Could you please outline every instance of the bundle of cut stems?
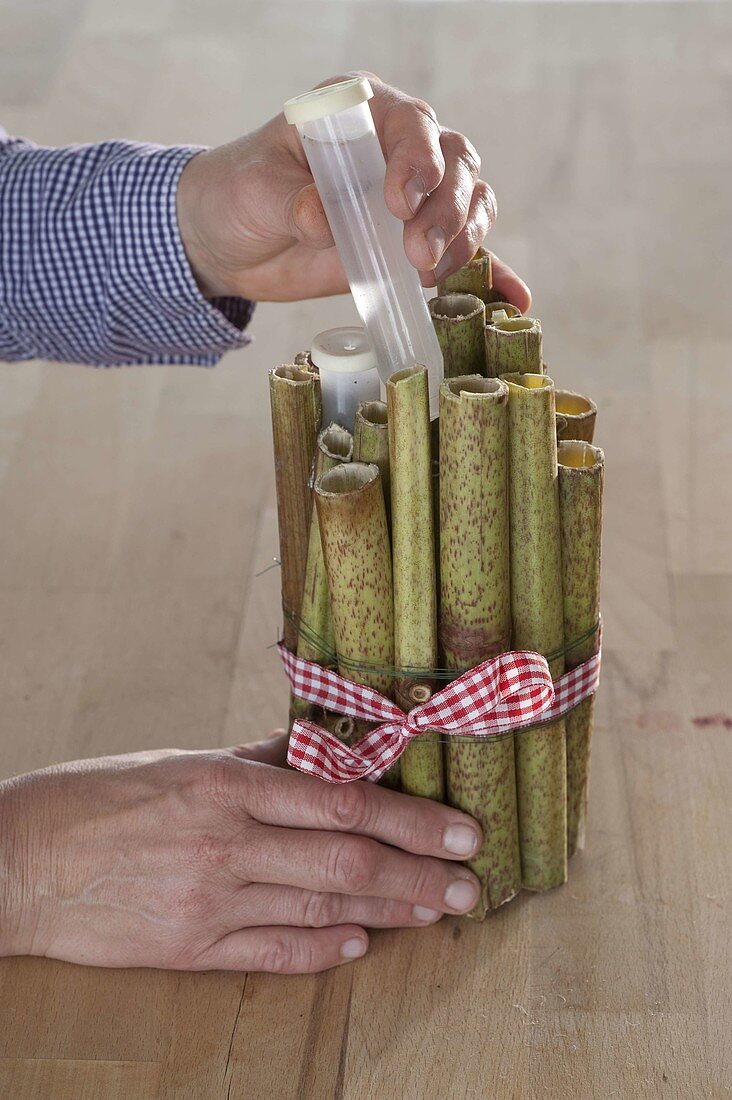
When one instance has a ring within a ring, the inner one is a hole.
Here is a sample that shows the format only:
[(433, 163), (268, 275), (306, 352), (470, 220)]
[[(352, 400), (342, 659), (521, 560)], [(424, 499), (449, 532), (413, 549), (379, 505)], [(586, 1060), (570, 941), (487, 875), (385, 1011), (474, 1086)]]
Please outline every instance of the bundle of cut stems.
[(319, 380), (314, 374), (293, 365), (283, 365), (270, 371), (269, 375), (280, 549), (282, 598), (284, 610), (284, 639), (286, 647), (293, 652), (297, 651), (298, 629), (304, 586), (312, 508), (310, 476), (319, 424), (316, 419), (318, 402)]
[(543, 373), (541, 324), (538, 319), (520, 316), (495, 321), (489, 320), (485, 328), (485, 354), (486, 374), (490, 377), (497, 377), (507, 373)]
[(432, 320), (443, 355), (444, 376), (448, 378), (468, 374), (485, 374), (485, 358), (484, 335), (486, 312), (484, 302), (475, 295), (452, 293), (429, 300), (429, 308)]
[[(554, 679), (564, 673), (564, 631), (562, 589), (562, 573), (555, 418), (554, 384), (548, 376), (536, 374), (504, 376), (509, 388), (509, 499), (511, 559), (511, 601), (514, 649), (531, 649), (546, 655)], [(566, 820), (566, 756), (564, 720), (560, 720), (517, 732), (515, 738), (518, 807), (523, 885), (530, 890), (546, 890), (566, 881), (567, 863)]]
[(597, 413), (597, 407), (591, 399), (570, 391), (556, 390), (556, 410), (558, 422), (560, 417), (565, 421), (564, 426), (557, 432), (559, 440), (578, 440), (592, 443), (594, 435)]
[[(437, 664), (436, 591), (432, 472), (427, 369), (416, 366), (394, 373), (387, 383), (394, 591), (394, 649), (397, 674), (395, 700), (407, 712), (431, 694), (430, 674)], [(444, 785), (441, 741), (437, 732), (427, 731), (412, 741), (401, 758), (401, 787), (407, 793), (442, 800)]]
[(336, 467), (321, 475), (315, 485), (315, 496), (327, 576), (339, 672), (348, 679), (371, 687), (385, 695), (392, 694), (393, 683), (390, 671), (394, 663), (394, 628), (391, 554), (380, 475), (376, 465), (351, 462)]
[[(492, 287), (491, 256), (481, 249), (469, 263), (442, 283), (429, 307), (444, 359), (439, 422), (430, 425), (427, 369), (418, 365), (394, 374), (387, 384), (387, 402), (362, 402), (355, 417), (354, 437), (334, 423), (319, 434), (320, 381), (307, 352), (270, 372), (270, 380), (286, 646), (306, 659), (336, 664), (342, 676), (391, 696), (406, 712), (431, 697), (439, 656), (455, 675), (513, 647), (543, 652), (555, 679), (596, 653), (598, 641), (601, 517), (604, 462), (602, 451), (592, 445), (597, 409), (590, 399), (569, 391), (556, 391), (543, 360), (541, 323), (499, 299)], [(524, 888), (543, 891), (566, 881), (568, 856), (584, 845), (594, 696), (559, 720), (494, 738), (452, 737), (444, 745), (437, 730), (420, 734), (383, 781), (417, 795), (443, 800), (473, 815), (483, 826), (484, 844), (469, 865), (480, 879), (483, 892), (471, 916), (480, 919)], [(325, 714), (319, 720), (348, 744), (359, 739), (370, 726), (344, 716)], [(305, 701), (293, 699), (291, 714), (308, 713)]]
[[(510, 648), (511, 636), (508, 498), (508, 387), (504, 381), (472, 375), (443, 381), (440, 391), (440, 639), (447, 667), (462, 672)], [(479, 853), (468, 864), (481, 881), (481, 897), (470, 915), (482, 920), (488, 911), (513, 898), (521, 886), (513, 733), (493, 738), (450, 737), (445, 747), (447, 802), (475, 817), (482, 825), (484, 839)]]
[[(558, 447), (559, 493), (562, 547), (564, 630), (567, 643), (566, 669), (577, 667), (596, 653), (599, 641), (600, 581), (602, 502), (604, 471), (604, 452), (584, 441), (564, 441)], [(587, 812), (590, 757), (595, 701), (592, 695), (576, 706), (565, 718), (567, 755), (567, 822), (568, 856), (583, 847)]]
[(439, 296), (454, 293), (463, 293), (475, 295), (483, 301), (488, 303), (493, 298), (499, 296), (493, 291), (492, 276), (492, 265), (490, 253), (480, 247), (469, 262), (437, 284), (437, 292)]
[[(327, 582), (317, 511), (313, 508), (311, 520), (303, 597), (301, 606), (297, 652), (300, 657), (323, 664), (330, 664), (335, 650)], [(313, 481), (337, 465), (351, 461), (353, 439), (347, 430), (334, 423), (320, 432), (316, 448)]]

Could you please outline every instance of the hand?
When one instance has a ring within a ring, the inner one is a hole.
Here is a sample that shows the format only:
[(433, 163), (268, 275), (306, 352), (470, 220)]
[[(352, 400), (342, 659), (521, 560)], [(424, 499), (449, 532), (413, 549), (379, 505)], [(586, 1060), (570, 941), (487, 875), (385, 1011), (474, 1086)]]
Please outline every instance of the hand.
[(476, 902), (477, 878), (457, 861), (475, 852), (480, 842), (480, 826), (460, 811), (363, 782), (337, 786), (261, 762), (281, 758), (284, 741), (227, 750), (190, 752), (165, 750), (63, 764), (0, 784), (0, 830), (6, 867), (0, 862), (0, 954), (38, 954), (92, 965), (303, 972), (320, 971), (363, 955), (369, 946), (365, 927), (428, 926), (445, 913), (464, 913)]
[[(233, 295), (257, 300), (288, 301), (341, 293), (349, 290), (297, 132), (280, 114), (255, 132), (225, 146), (196, 155), (183, 170), (178, 190), (178, 217), (184, 245), (199, 285), (206, 296)], [(430, 106), (384, 83), (371, 73), (350, 74), (367, 76), (375, 92), (370, 104), (387, 163), (385, 198), (390, 211), (405, 223), (404, 242), (407, 256), (429, 288), (471, 259), (496, 219), (496, 203), (491, 187), (479, 178), (481, 160), (471, 143), (462, 134), (440, 127)], [(504, 263), (494, 259), (494, 284), (505, 298), (525, 312), (532, 301), (527, 286)]]

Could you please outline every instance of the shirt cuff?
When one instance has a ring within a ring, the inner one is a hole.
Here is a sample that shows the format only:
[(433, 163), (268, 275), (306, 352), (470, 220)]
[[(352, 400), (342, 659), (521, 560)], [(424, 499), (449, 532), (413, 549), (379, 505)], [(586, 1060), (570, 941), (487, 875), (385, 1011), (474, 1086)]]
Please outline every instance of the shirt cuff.
[(255, 303), (250, 300), (238, 297), (215, 297), (210, 300), (211, 304), (225, 316), (227, 320), (239, 330), (243, 330), (249, 323), (253, 315)]
[[(243, 298), (227, 297), (208, 300), (201, 294), (186, 255), (177, 221), (176, 200), (180, 175), (188, 162), (202, 147), (179, 147), (143, 147), (141, 155), (124, 168), (118, 215), (112, 284), (120, 282), (120, 293), (111, 294), (113, 363), (185, 363), (207, 366), (214, 365), (226, 351), (247, 345), (252, 339), (245, 331), (255, 304)], [(136, 314), (139, 352), (125, 355), (123, 346), (130, 334), (130, 309)]]

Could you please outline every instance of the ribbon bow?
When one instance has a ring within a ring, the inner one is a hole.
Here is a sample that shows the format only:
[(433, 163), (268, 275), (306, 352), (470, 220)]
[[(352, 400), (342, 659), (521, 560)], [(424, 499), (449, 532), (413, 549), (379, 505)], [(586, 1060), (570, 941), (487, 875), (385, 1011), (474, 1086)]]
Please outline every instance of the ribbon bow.
[(600, 652), (553, 683), (545, 657), (529, 651), (511, 651), (481, 663), (444, 687), (427, 701), (407, 713), (374, 689), (355, 683), (324, 667), (294, 655), (281, 642), (277, 647), (294, 694), (335, 713), (382, 723), (351, 746), (344, 745), (336, 736), (309, 720), (296, 720), (292, 727), (287, 761), (299, 770), (337, 784), (362, 779), (377, 781), (401, 755), (411, 740), (429, 728), (449, 735), (492, 736), (559, 717), (595, 691), (599, 680)]

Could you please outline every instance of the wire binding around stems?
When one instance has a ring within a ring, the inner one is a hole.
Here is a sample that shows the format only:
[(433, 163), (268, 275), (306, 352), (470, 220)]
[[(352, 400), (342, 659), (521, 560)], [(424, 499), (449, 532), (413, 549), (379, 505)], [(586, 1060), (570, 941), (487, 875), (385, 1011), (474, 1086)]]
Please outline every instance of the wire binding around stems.
[[(293, 691), (317, 708), (325, 708), (329, 719), (342, 713), (366, 721), (366, 732), (345, 756), (343, 744), (331, 733), (331, 725), (320, 726), (315, 718), (304, 718), (293, 725), (289, 760), (296, 766), (334, 782), (346, 782), (360, 778), (377, 778), (414, 741), (434, 745), (436, 735), (444, 734), (446, 738), (489, 739), (508, 731), (521, 732), (545, 724), (553, 724), (598, 689), (601, 656), (599, 652), (553, 682), (546, 659), (535, 652), (509, 651), (477, 665), (418, 704), (407, 708), (404, 704), (339, 672), (296, 656), (280, 642), (278, 650)], [(418, 735), (429, 734), (428, 742)]]
[[(318, 648), (322, 655), (321, 662), (353, 671), (369, 672), (395, 679), (402, 679), (406, 677), (417, 677), (448, 682), (453, 681), (466, 672), (469, 668), (459, 669), (435, 668), (431, 669), (382, 667), (368, 662), (360, 662), (341, 657), (304, 623), (283, 605), (283, 615), (296, 629), (299, 636)], [(547, 662), (551, 662), (562, 656), (566, 656), (598, 633), (601, 626), (601, 618), (590, 629), (557, 652), (545, 655)]]

